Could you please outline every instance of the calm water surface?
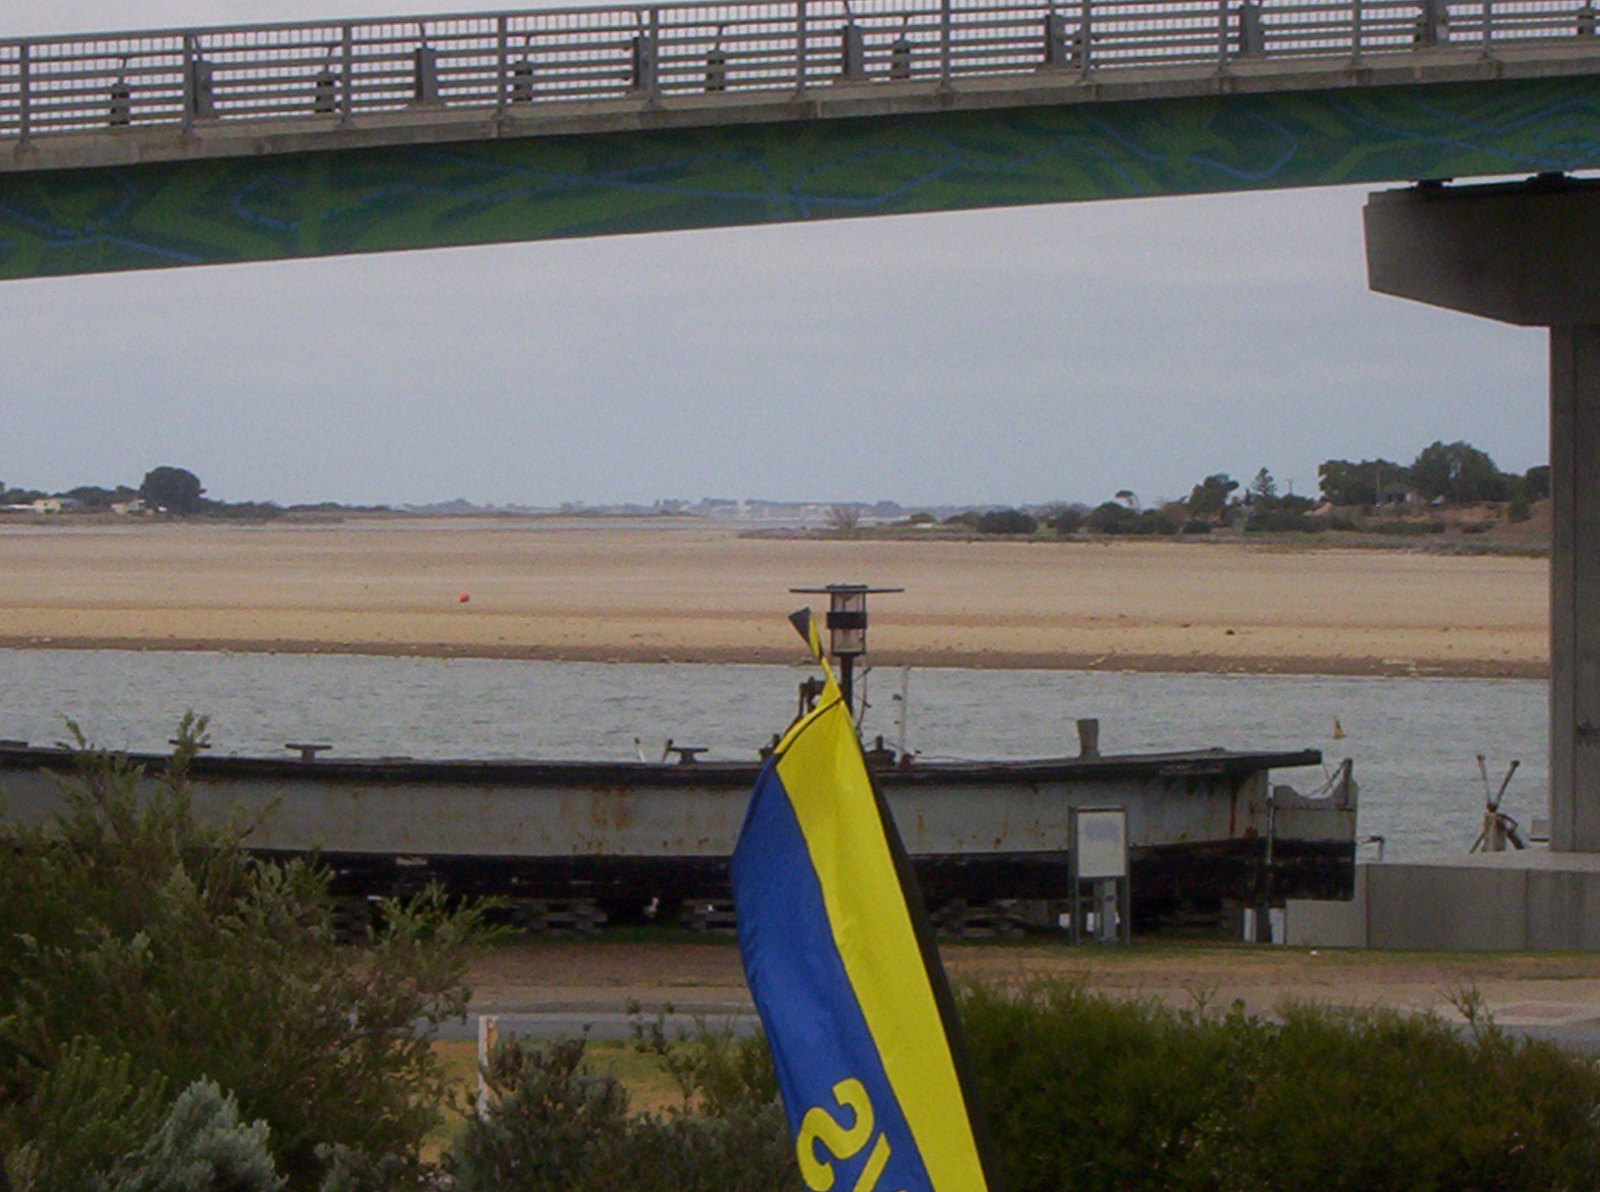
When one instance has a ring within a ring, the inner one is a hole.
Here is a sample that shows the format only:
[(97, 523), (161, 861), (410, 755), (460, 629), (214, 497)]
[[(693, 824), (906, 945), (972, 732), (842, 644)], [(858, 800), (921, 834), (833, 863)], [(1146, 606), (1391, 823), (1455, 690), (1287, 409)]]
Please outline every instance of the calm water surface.
[[(708, 758), (747, 759), (792, 717), (804, 669), (767, 666), (568, 663), (364, 657), (103, 651), (0, 650), (0, 736), (47, 744), (64, 738), (69, 717), (96, 743), (119, 749), (161, 751), (186, 708), (209, 714), (215, 752), (282, 756), (287, 741), (331, 741), (336, 755), (582, 759), (659, 758), (664, 739), (709, 747)], [(909, 674), (907, 745), (927, 758), (1013, 758), (1076, 753), (1075, 718), (1100, 717), (1104, 752), (1127, 752), (1224, 746), (1236, 749), (1321, 749), (1330, 764), (1350, 755), (1361, 785), (1360, 834), (1385, 836), (1389, 858), (1465, 851), (1478, 828), (1484, 798), (1474, 754), (1486, 753), (1496, 785), (1511, 757), (1522, 759), (1503, 807), (1526, 826), (1547, 798), (1546, 683), (1536, 681), (1274, 676), (1163, 675), (1079, 672), (919, 669)], [(898, 739), (901, 671), (879, 670), (868, 675), (865, 733)], [(1275, 775), (1305, 793), (1321, 784), (1322, 773), (1310, 768)]]

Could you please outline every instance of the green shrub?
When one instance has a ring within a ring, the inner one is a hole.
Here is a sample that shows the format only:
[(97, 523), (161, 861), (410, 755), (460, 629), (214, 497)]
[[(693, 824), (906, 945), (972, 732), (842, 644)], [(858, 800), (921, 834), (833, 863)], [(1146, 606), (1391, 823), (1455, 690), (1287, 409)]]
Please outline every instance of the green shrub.
[(1031, 535), (1038, 529), (1038, 520), (1026, 512), (1013, 508), (1006, 508), (984, 512), (978, 516), (975, 527), (979, 533), (991, 534)]
[(1521, 1043), (1488, 1026), (1466, 1035), (1437, 1018), (1380, 1013), (1355, 1014), (1301, 1007), (1288, 1010), (1280, 1027), (1259, 1026), (1264, 1064), (1245, 1113), (1217, 1114), (1207, 1128), (1226, 1176), (1222, 1186), (1246, 1189), (1299, 1188), (1346, 1192), (1385, 1187), (1449, 1190), (1593, 1188), (1600, 1086), (1593, 1064), (1543, 1043)]
[(1099, 534), (1141, 536), (1177, 534), (1183, 527), (1183, 523), (1177, 520), (1165, 510), (1137, 510), (1116, 501), (1108, 501), (1101, 504), (1087, 514), (1083, 524), (1088, 531)]
[(167, 1081), (158, 1074), (136, 1073), (128, 1054), (107, 1055), (94, 1038), (78, 1037), (59, 1049), (46, 1067), (46, 1056), (14, 1056), (5, 1093), (5, 1120), (14, 1143), (10, 1148), (0, 1147), (0, 1158), (11, 1173), (11, 1186), (18, 1192), (74, 1192), (95, 1187), (110, 1158), (134, 1152), (161, 1123)]
[(125, 1169), (113, 1179), (110, 1192), (279, 1192), (285, 1181), (277, 1175), (267, 1142), (270, 1131), (263, 1120), (247, 1125), (240, 1121), (237, 1103), (231, 1094), (224, 1094), (213, 1081), (199, 1081), (189, 1087), (177, 1100), (160, 1129), (123, 1165)]
[(1313, 533), (1320, 532), (1324, 527), (1320, 520), (1289, 509), (1279, 508), (1260, 508), (1252, 512), (1245, 526), (1246, 532), (1292, 532)]
[(1373, 533), (1392, 536), (1420, 536), (1445, 533), (1449, 525), (1440, 519), (1420, 520), (1408, 520), (1375, 521), (1366, 528)]
[(1038, 1192), (1154, 1189), (1202, 1192), (1364, 1192), (1374, 1189), (1474, 1192), (1594, 1188), (1600, 1155), (1600, 1074), (1593, 1063), (1547, 1044), (1518, 1041), (1482, 1022), (1466, 1034), (1432, 1017), (1289, 1006), (1278, 1023), (1247, 1016), (1238, 1009), (1221, 1016), (1175, 1012), (1150, 1003), (1118, 1003), (1053, 983), (1013, 995), (975, 989), (962, 999), (964, 1025), (1008, 1192)]
[(1117, 501), (1106, 501), (1097, 506), (1086, 515), (1082, 526), (1091, 533), (1104, 534), (1121, 534), (1134, 532), (1132, 528), (1137, 525), (1137, 516), (1132, 509)]
[[(1541, 1043), (1518, 1042), (1479, 1018), (1465, 1032), (1431, 1017), (1286, 1006), (1279, 1022), (1248, 1016), (1238, 1005), (1225, 1014), (1169, 1010), (1153, 1002), (1111, 1000), (1062, 983), (1046, 983), (1018, 992), (971, 988), (959, 999), (971, 1063), (1006, 1192), (1363, 1192), (1375, 1189), (1436, 1192), (1541, 1192), (1595, 1188), (1600, 1167), (1600, 1073), (1593, 1062)], [(682, 1090), (682, 1107), (661, 1115), (633, 1115), (617, 1081), (586, 1069), (583, 1040), (501, 1048), (488, 1071), (495, 1107), (465, 1129), (452, 1160), (457, 1192), (590, 1192), (622, 1187), (634, 1192), (785, 1192), (800, 1185), (763, 1044), (703, 1030), (686, 1043), (668, 1044), (657, 1026), (642, 1044), (660, 1055)]]
[(612, 1076), (591, 1072), (585, 1061), (585, 1041), (580, 1038), (539, 1045), (518, 1041), (496, 1049), (485, 1072), (493, 1106), (484, 1117), (471, 1116), (448, 1161), (456, 1192), (788, 1192), (802, 1188), (764, 1044), (702, 1029), (694, 1038), (669, 1047), (658, 1031), (649, 1046), (663, 1054), (683, 1093), (683, 1104), (662, 1114), (632, 1114), (625, 1089)]
[(1226, 1040), (1217, 1030), (1198, 1034), (1154, 1004), (1110, 1001), (1069, 985), (1047, 985), (1014, 996), (987, 989), (970, 989), (961, 1000), (962, 1017), (978, 1088), (1008, 1192), (1043, 1192), (1072, 1187), (1073, 1192), (1171, 1190), (1175, 1156), (1183, 1154), (1194, 1128), (1211, 1105), (1216, 1085), (1230, 1078)]
[(495, 1189), (510, 1192), (582, 1187), (588, 1169), (602, 1156), (611, 1156), (627, 1131), (627, 1093), (615, 1077), (590, 1073), (583, 1065), (585, 1040), (577, 1037), (539, 1046), (517, 1042), (495, 1048), (482, 1073), (494, 1102), (492, 1112), (471, 1120), (452, 1151), (452, 1167), (458, 1192)]
[(243, 848), (244, 831), (212, 832), (196, 824), (188, 799), (187, 766), (201, 742), (204, 723), (186, 719), (176, 754), (152, 791), (139, 792), (141, 777), (125, 759), (85, 749), (63, 791), (68, 808), (57, 822), (36, 828), (0, 826), (0, 1152), (13, 1168), (39, 1140), (46, 1107), (82, 1103), (100, 1133), (82, 1133), (65, 1149), (78, 1169), (104, 1172), (126, 1155), (130, 1138), (147, 1136), (158, 1089), (209, 1080), (233, 1096), (246, 1119), (266, 1121), (276, 1165), (296, 1190), (316, 1188), (323, 1165), (319, 1145), (414, 1160), (443, 1100), (443, 1076), (430, 1048), (431, 1027), (465, 1012), (465, 944), (477, 930), (477, 911), (452, 912), (437, 891), (386, 908), (384, 931), (370, 948), (357, 950), (336, 943), (325, 872), (307, 863), (260, 863)]
[(1055, 510), (1046, 522), (1059, 536), (1066, 536), (1077, 533), (1084, 525), (1087, 512), (1082, 506), (1068, 505)]

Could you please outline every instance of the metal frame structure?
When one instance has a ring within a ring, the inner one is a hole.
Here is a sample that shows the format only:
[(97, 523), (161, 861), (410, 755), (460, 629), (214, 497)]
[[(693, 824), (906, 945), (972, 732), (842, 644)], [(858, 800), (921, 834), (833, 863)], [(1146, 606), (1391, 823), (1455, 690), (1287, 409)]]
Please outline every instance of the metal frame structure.
[(1597, 15), (1591, 0), (1055, 0), (755, 0), (745, 3), (587, 7), (406, 18), (248, 25), (0, 40), (0, 140), (155, 126), (192, 131), (201, 124), (313, 117), (337, 127), (370, 115), (420, 109), (455, 109), (504, 115), (578, 101), (634, 100), (649, 106), (677, 96), (805, 95), (842, 84), (950, 87), (960, 80), (1045, 75), (1094, 81), (1155, 68), (1196, 68), (1223, 74), (1251, 60), (1319, 60), (1359, 69), (1370, 60), (1446, 50), (1491, 56), (1498, 47), (1594, 43)]

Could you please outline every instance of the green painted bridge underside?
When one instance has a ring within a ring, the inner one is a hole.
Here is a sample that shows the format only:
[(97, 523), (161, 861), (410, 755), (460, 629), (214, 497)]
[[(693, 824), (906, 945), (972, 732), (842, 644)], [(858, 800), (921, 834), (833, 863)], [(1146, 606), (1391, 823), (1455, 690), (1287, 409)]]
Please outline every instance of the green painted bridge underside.
[(18, 278), (848, 217), (1130, 197), (1573, 170), (1600, 166), (1600, 78), (1567, 79), (1076, 105), (1051, 108), (510, 140), (0, 176), (0, 277)]

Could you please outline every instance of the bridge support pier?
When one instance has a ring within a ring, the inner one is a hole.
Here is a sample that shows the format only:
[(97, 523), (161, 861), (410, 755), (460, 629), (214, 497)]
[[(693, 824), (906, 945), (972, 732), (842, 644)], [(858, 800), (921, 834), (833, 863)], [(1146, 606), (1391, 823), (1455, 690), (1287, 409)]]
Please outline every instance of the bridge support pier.
[(1364, 211), (1369, 283), (1376, 291), (1516, 324), (1550, 328), (1550, 456), (1554, 519), (1550, 579), (1550, 808), (1552, 852), (1600, 853), (1600, 186), (1558, 177), (1539, 177), (1521, 184), (1456, 187), (1430, 186), (1372, 194)]

